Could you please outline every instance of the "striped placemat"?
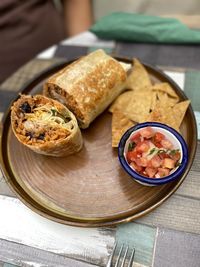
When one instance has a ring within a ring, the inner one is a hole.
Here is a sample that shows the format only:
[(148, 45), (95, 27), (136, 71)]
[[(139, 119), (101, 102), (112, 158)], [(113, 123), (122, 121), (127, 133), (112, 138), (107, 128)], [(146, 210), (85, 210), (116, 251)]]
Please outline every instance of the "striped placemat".
[[(41, 217), (31, 211), (20, 202), (10, 190), (0, 172), (0, 266), (7, 267), (16, 266), (78, 266), (105, 266), (109, 255), (116, 240), (127, 243), (131, 247), (135, 247), (136, 251), (134, 267), (143, 267), (152, 266), (157, 267), (174, 266), (178, 267), (199, 266), (200, 258), (200, 188), (199, 176), (200, 172), (200, 145), (198, 145), (197, 155), (191, 170), (183, 184), (173, 196), (160, 207), (148, 215), (134, 222), (107, 229), (89, 229), (75, 228), (58, 224)], [(156, 65), (164, 70), (184, 91), (192, 103), (198, 125), (199, 140), (200, 138), (200, 92), (198, 88), (200, 80), (200, 71), (192, 69), (199, 66), (192, 64), (192, 51), (189, 55), (188, 65), (182, 61), (178, 55), (169, 62), (170, 47), (168, 47), (168, 54), (161, 57), (164, 47), (157, 54), (154, 46), (148, 47), (144, 45), (140, 47), (136, 44), (129, 44), (99, 41), (93, 34), (87, 32), (71, 39), (65, 40), (61, 44), (54, 46), (40, 54), (21, 68), (0, 86), (0, 119), (9, 104), (27, 82), (40, 72), (55, 64), (64, 60), (70, 60), (86, 54), (98, 48), (104, 49), (107, 53), (138, 58), (146, 62)], [(148, 55), (154, 50), (154, 55)]]

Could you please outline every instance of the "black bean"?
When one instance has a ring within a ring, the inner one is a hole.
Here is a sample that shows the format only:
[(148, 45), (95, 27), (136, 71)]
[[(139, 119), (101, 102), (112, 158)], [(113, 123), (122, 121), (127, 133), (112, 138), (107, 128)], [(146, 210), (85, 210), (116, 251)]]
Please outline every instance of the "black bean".
[(35, 135), (31, 132), (26, 132), (26, 136), (29, 136), (31, 140), (34, 136)]
[(37, 139), (42, 140), (44, 140), (45, 136), (45, 133), (41, 133), (37, 138)]
[(24, 102), (20, 107), (20, 109), (23, 111), (21, 112), (27, 113), (31, 113), (31, 108), (28, 102)]

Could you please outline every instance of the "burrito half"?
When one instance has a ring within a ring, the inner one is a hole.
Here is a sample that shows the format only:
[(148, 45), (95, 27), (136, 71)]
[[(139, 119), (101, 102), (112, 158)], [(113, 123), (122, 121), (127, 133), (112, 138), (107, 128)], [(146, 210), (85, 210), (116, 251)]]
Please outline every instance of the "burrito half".
[(48, 98), (41, 95), (32, 96), (28, 95), (21, 95), (19, 99), (14, 103), (11, 109), (11, 119), (12, 129), (15, 135), (20, 142), (29, 148), (38, 153), (46, 155), (59, 157), (60, 156), (66, 156), (74, 153), (80, 150), (83, 143), (81, 133), (74, 115), (63, 105), (57, 101)]
[(75, 115), (81, 128), (87, 128), (94, 119), (108, 107), (111, 103), (124, 89), (127, 76), (127, 71), (131, 65), (123, 63), (122, 64), (107, 54), (102, 50), (98, 50), (85, 56), (69, 65), (49, 78), (44, 85), (43, 94), (57, 100), (66, 105)]

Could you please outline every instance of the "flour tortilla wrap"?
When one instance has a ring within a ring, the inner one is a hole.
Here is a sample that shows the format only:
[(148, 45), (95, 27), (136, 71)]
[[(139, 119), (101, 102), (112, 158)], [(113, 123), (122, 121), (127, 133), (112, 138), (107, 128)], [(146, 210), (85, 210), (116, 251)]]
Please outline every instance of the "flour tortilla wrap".
[(19, 142), (34, 151), (40, 154), (59, 157), (69, 155), (79, 151), (83, 145), (82, 136), (75, 117), (66, 107), (59, 102), (41, 95), (29, 96), (31, 95), (21, 95), (19, 99), (15, 101), (11, 109), (11, 119), (12, 129)]
[(43, 94), (57, 100), (66, 105), (75, 115), (81, 128), (87, 128), (93, 120), (107, 108), (111, 103), (125, 88), (125, 84), (127, 77), (127, 71), (131, 68), (130, 64), (121, 63), (105, 53), (103, 50), (98, 50), (74, 62), (50, 77), (44, 85)]

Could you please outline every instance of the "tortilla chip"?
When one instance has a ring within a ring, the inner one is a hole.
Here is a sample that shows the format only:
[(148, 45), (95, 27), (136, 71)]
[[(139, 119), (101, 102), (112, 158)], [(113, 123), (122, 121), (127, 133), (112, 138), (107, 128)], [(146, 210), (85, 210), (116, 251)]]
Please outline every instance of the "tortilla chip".
[(170, 126), (178, 131), (179, 131), (179, 126), (176, 121), (176, 118), (174, 114), (173, 108), (169, 106), (162, 106), (161, 102), (160, 104), (159, 102), (156, 107), (154, 109), (149, 115), (147, 119), (147, 121), (156, 122), (160, 122), (166, 124)]
[(159, 99), (157, 95), (157, 92), (153, 92), (152, 90), (151, 104), (149, 111), (149, 113), (152, 112), (152, 111), (156, 106)]
[(110, 107), (109, 110), (111, 113), (116, 109), (121, 110), (122, 112), (124, 111), (124, 107), (128, 104), (129, 100), (132, 95), (133, 91), (127, 91), (125, 92), (119, 96), (118, 96), (114, 102)]
[(168, 105), (172, 107), (177, 103), (178, 103), (179, 99), (176, 99), (168, 96), (168, 100), (166, 101), (168, 101)]
[(151, 88), (151, 90), (156, 91), (160, 91), (166, 93), (170, 96), (178, 100), (177, 101), (178, 103), (179, 98), (177, 94), (176, 94), (174, 90), (170, 85), (169, 83), (160, 83), (153, 85)]
[(112, 118), (112, 147), (118, 147), (119, 142), (122, 136), (126, 131), (127, 130), (135, 124), (128, 119), (122, 112), (116, 109), (113, 111)]
[(151, 91), (146, 91), (146, 88), (145, 88), (135, 91), (128, 91), (120, 95), (111, 106), (109, 110), (112, 114), (115, 110), (121, 111), (128, 118), (133, 121), (137, 122), (141, 122), (145, 120), (145, 119), (149, 114), (149, 112), (151, 108), (152, 99), (155, 94), (155, 92)]
[(128, 103), (125, 108), (124, 106), (124, 111), (123, 111), (126, 116), (133, 121), (138, 122), (144, 122), (147, 117), (148, 116), (151, 109), (152, 101), (153, 96), (152, 91), (147, 91), (141, 90), (139, 91), (134, 91), (129, 99)]
[(156, 92), (156, 100), (159, 101), (160, 101), (160, 103), (164, 106), (169, 106), (173, 107), (178, 101), (178, 99), (176, 98), (170, 97), (167, 93), (160, 91), (154, 91), (155, 94)]
[(176, 120), (177, 125), (179, 128), (182, 122), (188, 107), (190, 103), (190, 100), (185, 100), (187, 101), (183, 101), (176, 104), (173, 108), (174, 116)]
[(133, 62), (133, 67), (132, 71), (128, 77), (127, 80), (126, 84), (126, 88), (134, 90), (138, 90), (142, 88), (151, 86), (152, 84), (149, 76), (148, 73), (145, 68), (139, 61), (140, 60), (134, 59)]
[(189, 100), (178, 103), (179, 101), (179, 97), (175, 91), (168, 82), (159, 83), (152, 85), (150, 78), (144, 66), (136, 59), (134, 59), (134, 66), (132, 71), (130, 75), (127, 80), (127, 88), (132, 89), (120, 95), (110, 107), (109, 111), (113, 113), (112, 124), (112, 146), (117, 147), (120, 139), (125, 131), (136, 123), (140, 123), (148, 121), (154, 121), (163, 123), (168, 125), (172, 127), (178, 131), (185, 114), (190, 102)]

